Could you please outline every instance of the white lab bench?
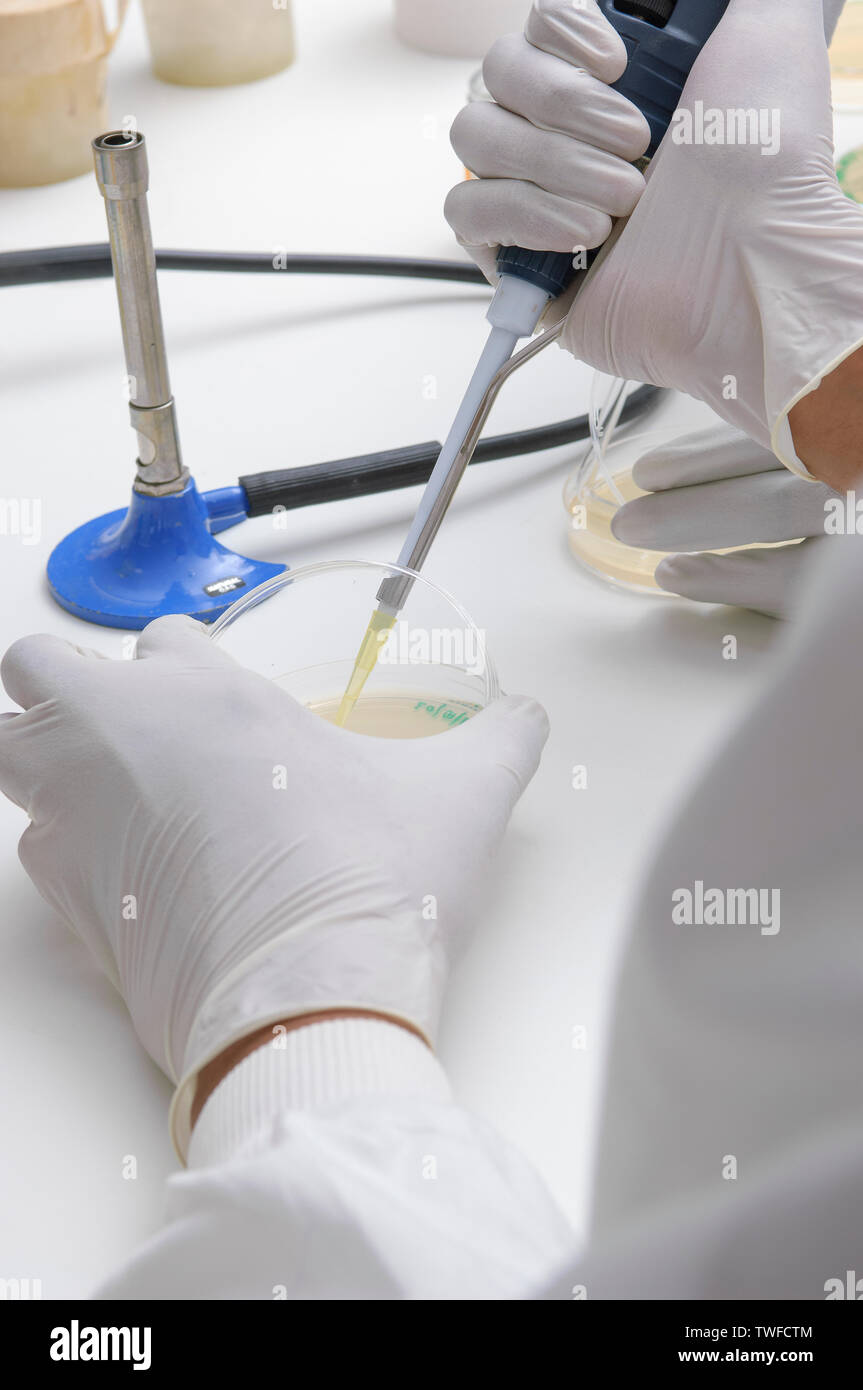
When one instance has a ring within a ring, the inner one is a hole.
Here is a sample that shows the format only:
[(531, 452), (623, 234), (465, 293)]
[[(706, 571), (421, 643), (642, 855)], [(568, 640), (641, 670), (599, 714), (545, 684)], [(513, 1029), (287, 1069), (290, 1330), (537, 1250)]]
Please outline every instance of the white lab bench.
[[(749, 613), (619, 595), (585, 576), (570, 557), (561, 492), (579, 446), (477, 467), (466, 478), (427, 565), (427, 573), (459, 597), (485, 630), (506, 690), (535, 694), (549, 710), (553, 729), (541, 770), (518, 809), (473, 947), (452, 987), (440, 1049), (460, 1097), (530, 1155), (579, 1232), (584, 1226), (614, 959), (644, 861), (676, 799), (762, 679), (779, 628)], [(153, 238), (160, 247), (441, 256), (458, 255), (442, 215), (443, 196), (460, 172), (447, 136), (475, 63), (431, 58), (400, 47), (391, 33), (388, 0), (297, 0), (298, 63), (286, 73), (244, 88), (197, 90), (161, 85), (149, 72), (140, 14), (133, 10), (111, 66), (111, 122), (132, 116), (149, 141)], [(160, 284), (184, 457), (201, 489), (230, 485), (244, 472), (316, 462), (443, 436), (483, 339), (485, 293), (467, 286), (389, 280), (164, 273)], [(138, 1045), (119, 999), (33, 889), (16, 857), (24, 816), (4, 800), (0, 805), (0, 1277), (41, 1279), (44, 1298), (83, 1294), (161, 1223), (165, 1179), (176, 1167), (165, 1124), (170, 1087)], [(0, 535), (0, 650), (25, 633), (48, 631), (119, 657), (124, 633), (88, 625), (61, 611), (47, 592), (44, 567), (52, 547), (76, 524), (126, 504), (133, 475), (134, 439), (128, 425), (120, 331), (113, 285), (106, 280), (6, 289), (2, 296), (3, 496), (41, 500), (44, 521), (38, 542)], [(323, 558), (393, 558), (419, 496), (415, 490), (296, 511), (284, 531), (259, 518), (220, 537), (242, 553), (298, 564)], [(58, 186), (0, 193), (2, 250), (106, 240), (103, 205), (92, 176)], [(496, 407), (490, 429), (524, 428), (584, 411), (592, 374), (555, 349), (513, 379)], [(694, 403), (673, 397), (644, 428), (690, 427), (708, 418)], [(722, 637), (731, 632), (740, 641), (737, 661), (723, 660)], [(843, 126), (844, 145), (863, 141), (860, 121)], [(587, 789), (571, 789), (575, 764), (588, 768)]]

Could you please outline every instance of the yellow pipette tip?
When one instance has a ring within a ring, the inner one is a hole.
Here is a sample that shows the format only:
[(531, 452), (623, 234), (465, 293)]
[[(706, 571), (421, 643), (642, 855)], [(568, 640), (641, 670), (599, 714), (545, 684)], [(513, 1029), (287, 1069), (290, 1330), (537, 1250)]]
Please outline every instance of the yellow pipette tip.
[(353, 710), (369, 677), (374, 669), (385, 638), (395, 625), (396, 617), (378, 608), (373, 614), (362, 642), (353, 670), (338, 711), (336, 722), (338, 726), (343, 727)]

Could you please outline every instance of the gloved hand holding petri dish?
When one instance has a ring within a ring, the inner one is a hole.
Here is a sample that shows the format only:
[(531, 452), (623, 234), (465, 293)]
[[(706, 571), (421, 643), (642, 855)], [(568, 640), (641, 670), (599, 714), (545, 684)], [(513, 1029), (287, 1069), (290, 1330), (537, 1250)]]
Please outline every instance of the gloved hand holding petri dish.
[(54, 637), (32, 636), (13, 644), (2, 661), (2, 683), (22, 712), (0, 720), (0, 788), (30, 817), (18, 850), (32, 881), (114, 982), (151, 1057), (178, 1084), (171, 1125), (179, 1154), (185, 1155), (198, 1071), (233, 1043), (266, 1025), (329, 1009), (361, 1010), (401, 1020), (433, 1044), (450, 962), (471, 933), (489, 866), (515, 803), (537, 767), (548, 719), (535, 701), (497, 697), (497, 682), (481, 634), (455, 602), (418, 578), (389, 641), (353, 713), (362, 734), (332, 725), (377, 588), (388, 567), (356, 563), (311, 565), (249, 592), (212, 631), (182, 615), (155, 620), (139, 637), (134, 660), (112, 660)]

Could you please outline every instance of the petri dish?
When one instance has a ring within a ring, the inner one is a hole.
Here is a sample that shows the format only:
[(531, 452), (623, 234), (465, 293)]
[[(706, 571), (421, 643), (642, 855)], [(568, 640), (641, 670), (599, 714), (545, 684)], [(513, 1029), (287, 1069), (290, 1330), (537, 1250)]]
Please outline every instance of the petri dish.
[(564, 504), (569, 517), (569, 544), (574, 557), (587, 572), (618, 589), (654, 598), (673, 598), (656, 583), (655, 572), (665, 553), (629, 547), (616, 539), (611, 531), (612, 522), (621, 505), (645, 495), (632, 478), (634, 466), (644, 454), (679, 437), (680, 429), (646, 431), (619, 423), (628, 398), (640, 384), (595, 373), (590, 405), (591, 442), (585, 447), (564, 488)]
[(632, 475), (635, 464), (644, 454), (679, 437), (680, 430), (632, 433), (628, 438), (617, 434), (605, 450), (600, 462), (591, 448), (571, 475), (564, 490), (564, 504), (569, 517), (569, 544), (574, 557), (585, 570), (614, 587), (643, 596), (670, 599), (675, 598), (656, 583), (655, 572), (666, 552), (639, 549), (623, 544), (614, 537), (611, 528), (615, 514), (623, 504), (646, 494), (636, 484)]
[(267, 677), (320, 717), (334, 723), (383, 579), (392, 574), (409, 575), (415, 582), (392, 631), (382, 634), (378, 660), (344, 729), (367, 736), (403, 739), (434, 736), (464, 724), (500, 694), (497, 674), (487, 652), (485, 633), (451, 595), (421, 575), (398, 566), (366, 560), (320, 562), (285, 572), (250, 591), (227, 609), (208, 632), (242, 665)]
[[(645, 431), (616, 427), (615, 416), (634, 384), (615, 380), (602, 405), (596, 407), (594, 437), (566, 482), (563, 498), (569, 521), (569, 543), (572, 554), (586, 572), (616, 589), (636, 595), (678, 603), (685, 600), (659, 587), (655, 573), (661, 561), (671, 552), (639, 549), (618, 541), (611, 530), (614, 517), (622, 505), (647, 494), (634, 482), (633, 471), (637, 461), (652, 450), (677, 443), (684, 432), (679, 427)], [(773, 548), (773, 542), (757, 542), (752, 545), (715, 550), (710, 553), (727, 554), (742, 550)], [(597, 376), (595, 401), (608, 379)], [(780, 547), (793, 542), (779, 542)]]

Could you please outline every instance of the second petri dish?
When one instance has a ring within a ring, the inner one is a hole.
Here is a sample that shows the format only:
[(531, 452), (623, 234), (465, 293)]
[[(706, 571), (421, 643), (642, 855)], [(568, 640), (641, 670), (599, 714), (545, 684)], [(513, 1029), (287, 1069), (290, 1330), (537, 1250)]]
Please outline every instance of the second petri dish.
[(616, 587), (647, 596), (673, 598), (657, 584), (654, 574), (665, 552), (632, 548), (617, 540), (611, 530), (613, 518), (622, 505), (645, 494), (634, 481), (632, 471), (637, 460), (652, 449), (671, 442), (676, 437), (672, 430), (633, 434), (627, 438), (618, 434), (604, 453), (601, 468), (591, 453), (569, 478), (564, 493), (564, 503), (569, 516), (569, 542), (573, 555), (586, 570)]

